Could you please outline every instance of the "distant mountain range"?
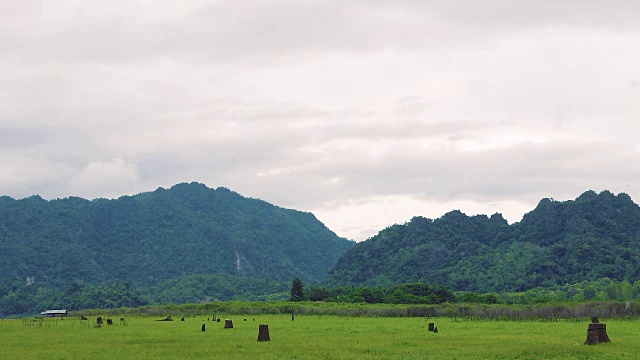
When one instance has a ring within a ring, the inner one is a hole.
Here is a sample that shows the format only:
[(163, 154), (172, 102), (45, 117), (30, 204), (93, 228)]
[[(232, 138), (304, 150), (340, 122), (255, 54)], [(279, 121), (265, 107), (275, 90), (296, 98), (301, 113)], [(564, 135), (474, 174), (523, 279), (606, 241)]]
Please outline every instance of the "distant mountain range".
[(492, 292), (523, 291), (537, 287), (549, 287), (605, 278), (633, 281), (640, 279), (640, 208), (625, 194), (586, 192), (573, 201), (543, 200), (518, 223), (509, 225), (500, 214), (468, 216), (456, 210), (434, 220), (416, 216), (405, 224), (390, 226), (368, 240), (358, 243), (339, 237), (309, 213), (277, 207), (257, 199), (246, 198), (226, 188), (211, 189), (199, 183), (184, 184), (112, 200), (98, 199), (91, 201), (74, 197), (47, 201), (36, 195), (18, 200), (5, 196), (0, 198), (0, 314), (27, 313), (38, 307), (89, 307), (134, 306), (146, 303), (197, 302), (215, 300), (271, 298), (269, 294), (281, 293), (274, 298), (284, 298), (293, 278), (300, 278), (306, 283), (332, 287), (348, 285), (382, 286), (418, 282), (447, 286), (459, 291)]
[(388, 227), (375, 236), (354, 246), (339, 259), (325, 283), (331, 286), (354, 284), (385, 285), (419, 281), (448, 286), (456, 290), (484, 292), (522, 291), (537, 287), (548, 287), (604, 278), (633, 281), (640, 279), (640, 209), (627, 194), (615, 195), (607, 191), (598, 194), (588, 190), (573, 201), (558, 201), (543, 199), (534, 210), (526, 214), (520, 222), (510, 225), (498, 213), (489, 217), (482, 215), (469, 217), (458, 211), (452, 211), (435, 220), (416, 216), (405, 224)]

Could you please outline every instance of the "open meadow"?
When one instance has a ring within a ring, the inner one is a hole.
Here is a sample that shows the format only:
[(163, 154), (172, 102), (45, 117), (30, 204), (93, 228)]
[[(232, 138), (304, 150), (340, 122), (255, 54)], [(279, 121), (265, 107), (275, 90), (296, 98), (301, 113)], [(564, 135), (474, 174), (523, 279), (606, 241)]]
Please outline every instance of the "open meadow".
[[(0, 352), (3, 359), (186, 359), (213, 358), (250, 359), (634, 359), (640, 354), (640, 323), (632, 320), (611, 320), (603, 319), (612, 342), (593, 346), (583, 346), (589, 321), (485, 321), (454, 321), (449, 318), (370, 317), (348, 317), (311, 315), (297, 316), (293, 322), (290, 315), (236, 315), (228, 317), (233, 321), (234, 329), (224, 329), (224, 319), (220, 322), (208, 321), (206, 317), (188, 317), (183, 321), (158, 321), (160, 317), (126, 317), (124, 322), (114, 316), (113, 325), (96, 326), (96, 316), (83, 321), (76, 317), (61, 319), (0, 319)], [(257, 342), (258, 324), (268, 324), (271, 342)], [(428, 322), (435, 322), (439, 333), (428, 332)], [(202, 324), (206, 325), (206, 331), (202, 332)]]

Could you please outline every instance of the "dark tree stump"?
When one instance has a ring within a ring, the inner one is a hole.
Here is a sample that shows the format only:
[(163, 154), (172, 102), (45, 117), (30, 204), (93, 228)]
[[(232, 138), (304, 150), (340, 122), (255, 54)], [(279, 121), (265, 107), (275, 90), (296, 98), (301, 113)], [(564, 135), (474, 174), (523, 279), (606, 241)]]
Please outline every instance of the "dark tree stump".
[(206, 328), (205, 324), (202, 324), (201, 330), (203, 333), (206, 329)]
[(433, 332), (435, 328), (435, 324), (433, 323), (429, 323), (428, 326), (428, 331), (432, 331)]
[(216, 318), (216, 322), (220, 322), (222, 321), (218, 318), (217, 320)]
[(589, 325), (587, 333), (587, 338), (584, 344), (587, 345), (597, 345), (595, 344), (610, 342), (610, 340), (606, 332), (606, 324), (593, 323)]
[(433, 331), (434, 333), (438, 333), (438, 329), (436, 326)]
[(97, 325), (101, 325), (103, 324), (103, 320), (102, 317), (98, 317), (96, 320)]
[(270, 337), (269, 332), (268, 325), (265, 325), (261, 324), (260, 326), (259, 324), (259, 329), (258, 340), (256, 341), (270, 341)]
[(181, 321), (185, 321), (185, 318), (183, 317), (182, 316)]
[(226, 329), (233, 328), (233, 325), (232, 320), (228, 319), (226, 319), (225, 322), (224, 328)]
[(80, 320), (87, 320), (87, 318), (86, 317), (82, 315)]
[(113, 323), (112, 319), (108, 318), (107, 320), (107, 324), (109, 325), (113, 325)]

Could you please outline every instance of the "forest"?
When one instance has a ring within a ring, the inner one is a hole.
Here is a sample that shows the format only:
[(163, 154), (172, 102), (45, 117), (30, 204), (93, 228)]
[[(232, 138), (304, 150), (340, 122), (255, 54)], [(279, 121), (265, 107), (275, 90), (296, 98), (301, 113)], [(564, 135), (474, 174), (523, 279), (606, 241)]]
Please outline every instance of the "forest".
[(18, 200), (0, 196), (0, 312), (0, 316), (31, 314), (50, 308), (80, 309), (149, 306), (226, 301), (280, 301), (288, 299), (292, 278), (306, 284), (304, 300), (352, 303), (428, 304), (451, 303), (514, 304), (622, 300), (640, 299), (640, 208), (625, 194), (587, 191), (571, 202), (544, 199), (518, 223), (510, 224), (499, 214), (468, 216), (456, 209), (435, 220), (416, 216), (408, 222), (387, 227), (368, 240), (358, 243), (339, 237), (309, 213), (281, 208), (257, 199), (246, 198), (226, 188), (210, 189), (196, 182), (112, 200), (71, 198), (47, 200), (34, 196)]
[[(118, 280), (146, 290), (151, 294), (168, 302), (223, 300), (244, 296), (249, 299), (279, 291), (278, 285), (298, 276), (308, 282), (321, 280), (338, 259), (354, 242), (337, 236), (310, 213), (282, 208), (257, 199), (246, 198), (226, 188), (210, 189), (199, 183), (184, 184), (112, 200), (103, 199), (87, 200), (74, 197), (50, 200), (35, 196), (17, 200), (5, 196), (0, 198), (0, 299), (5, 305), (22, 292), (53, 300), (72, 284), (84, 284), (89, 288), (103, 289)], [(196, 289), (194, 278), (201, 282), (202, 288)], [(180, 287), (189, 291), (177, 294)], [(94, 298), (101, 298), (98, 291)]]
[(421, 282), (448, 286), (457, 291), (492, 292), (522, 292), (535, 288), (550, 288), (606, 278), (633, 283), (640, 279), (640, 209), (627, 194), (615, 195), (607, 191), (597, 194), (589, 190), (574, 200), (561, 202), (545, 198), (518, 223), (508, 224), (500, 214), (468, 216), (458, 211), (452, 211), (435, 220), (417, 217), (404, 224), (390, 226), (371, 238), (349, 249), (339, 260), (324, 283), (331, 287), (350, 285), (385, 286), (410, 282)]

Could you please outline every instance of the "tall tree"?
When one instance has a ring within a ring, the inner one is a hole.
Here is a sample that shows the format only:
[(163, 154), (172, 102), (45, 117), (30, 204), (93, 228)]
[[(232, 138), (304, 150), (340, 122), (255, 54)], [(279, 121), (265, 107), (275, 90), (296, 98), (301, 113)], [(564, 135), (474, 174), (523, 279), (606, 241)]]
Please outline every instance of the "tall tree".
[(295, 301), (293, 302), (306, 300), (306, 297), (304, 291), (304, 285), (302, 281), (298, 278), (295, 278), (292, 283), (291, 294), (290, 301)]

